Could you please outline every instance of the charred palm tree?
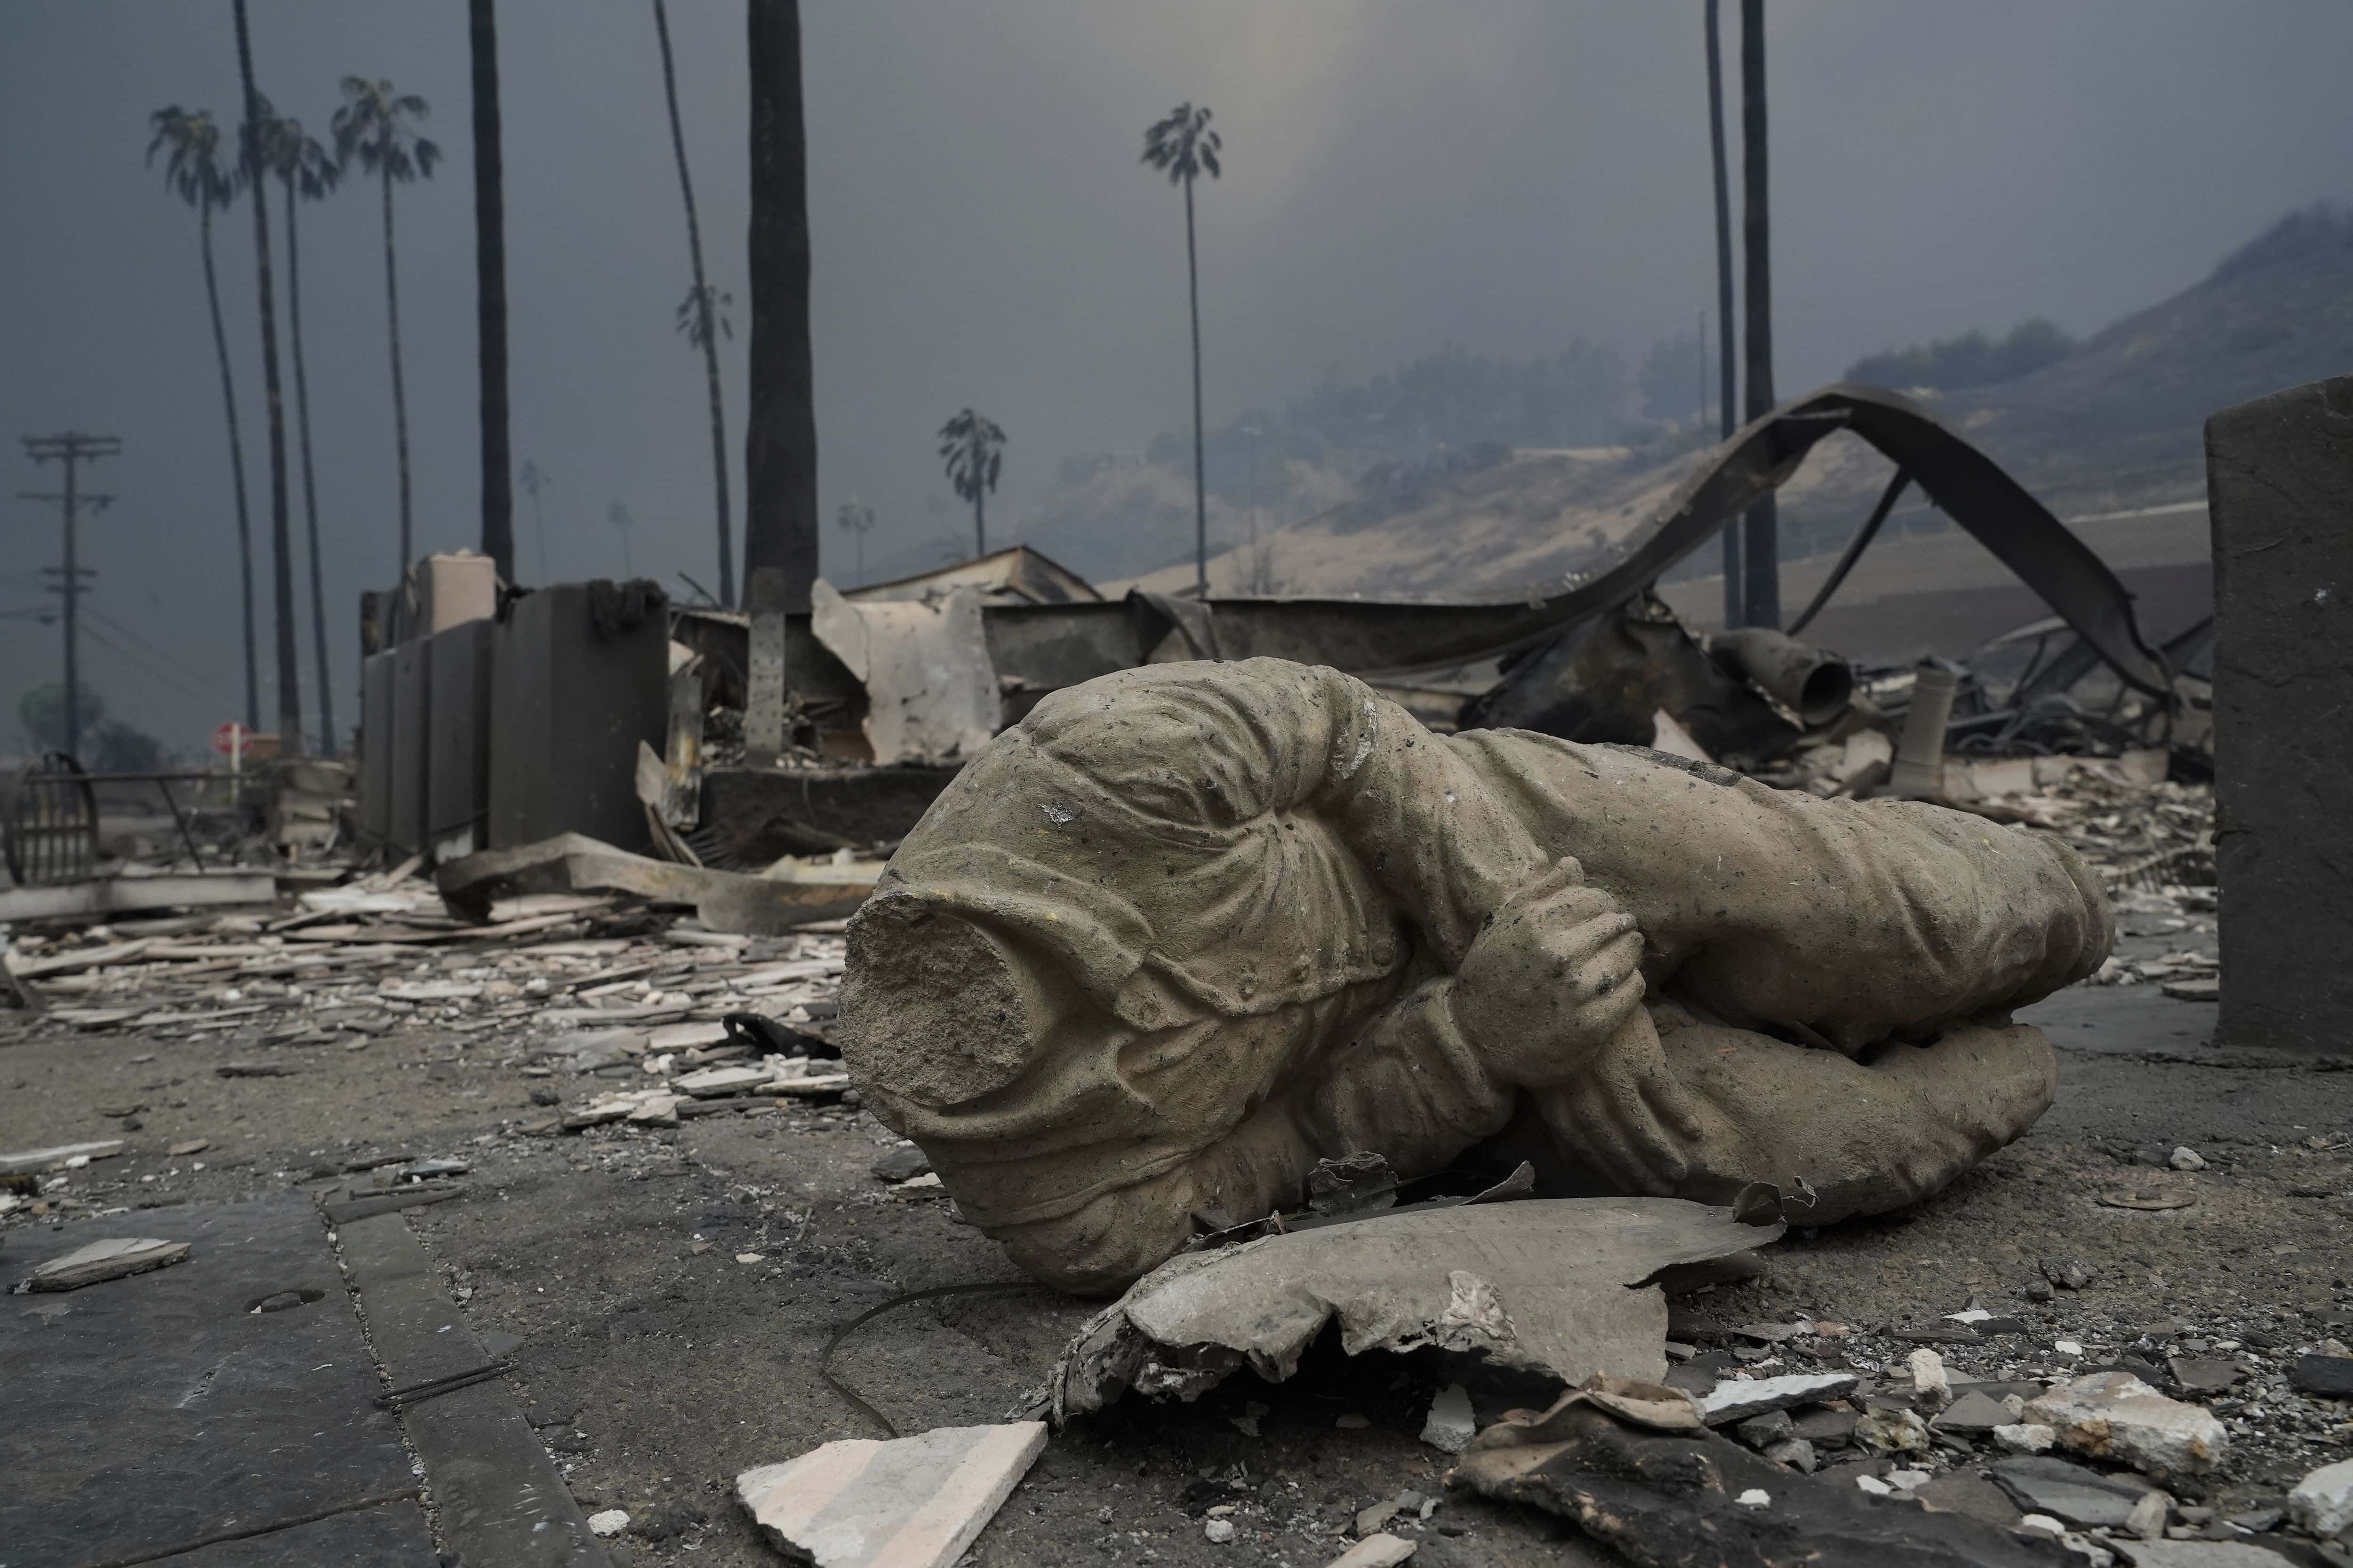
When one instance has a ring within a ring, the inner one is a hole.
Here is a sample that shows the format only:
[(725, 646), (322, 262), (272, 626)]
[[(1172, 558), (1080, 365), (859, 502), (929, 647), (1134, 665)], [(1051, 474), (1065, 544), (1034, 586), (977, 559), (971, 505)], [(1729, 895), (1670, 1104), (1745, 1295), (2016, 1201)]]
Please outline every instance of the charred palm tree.
[(280, 370), (262, 141), (271, 113), (255, 84), (246, 0), (234, 0), (233, 16), (245, 110), (240, 133), (239, 176), (251, 182), (271, 484), (271, 547), (273, 563), (278, 725), (283, 748), (297, 754), (302, 748), (297, 624), (295, 607), (284, 407)]
[(1167, 174), (1172, 184), (1181, 184), (1184, 193), (1192, 356), (1192, 379), (1197, 512), (1197, 592), (1206, 597), (1207, 539), (1201, 355), (1193, 186), (1198, 175), (1220, 176), (1221, 137), (1208, 127), (1212, 110), (1185, 103), (1146, 129), (1143, 163)]
[(494, 562), (497, 574), (511, 584), (515, 578), (508, 375), (508, 322), (503, 225), (503, 172), (494, 0), (469, 0), (476, 231), (479, 408), (481, 496), (480, 550)]
[(692, 277), (691, 290), (678, 310), (678, 326), (703, 354), (712, 441), (717, 522), (719, 596), (723, 608), (735, 605), (729, 479), (723, 396), (716, 341), (721, 334), (733, 335), (723, 308), (733, 302), (728, 295), (715, 291), (707, 281), (700, 237), (698, 210), (683, 137), (665, 0), (653, 1), (671, 137), (683, 202)]
[(938, 453), (956, 494), (974, 507), (976, 555), (986, 555), (985, 494), (997, 487), (1006, 437), (1002, 428), (967, 405), (940, 428)]
[(212, 242), (213, 214), (230, 205), (237, 187), (232, 165), (224, 160), (220, 128), (209, 112), (172, 105), (151, 113), (150, 164), (160, 151), (168, 153), (165, 173), (167, 186), (199, 212), (203, 272), (226, 416), (237, 514), (242, 616), (245, 723), (251, 731), (259, 729), (253, 605), (250, 529), (237, 406), (219, 300)]
[(340, 167), (322, 143), (306, 134), (300, 121), (289, 116), (269, 119), (262, 137), (262, 168), (282, 183), (285, 201), (289, 342), (294, 383), (297, 444), (300, 453), (309, 559), (309, 579), (317, 687), (321, 710), (322, 755), (333, 755), (337, 732), (332, 707), (313, 456), (309, 416), (301, 285), (298, 213), (301, 202), (322, 200), (334, 190), (340, 177)]
[(346, 165), (355, 157), (364, 171), (381, 181), (385, 280), (399, 483), (398, 545), (400, 574), (406, 575), (412, 552), (411, 499), (412, 489), (398, 310), (393, 191), (395, 184), (429, 177), (440, 153), (438, 145), (417, 134), (416, 125), (429, 114), (429, 105), (421, 96), (396, 94), (390, 81), (348, 77), (341, 84), (345, 101), (331, 122), (340, 162)]

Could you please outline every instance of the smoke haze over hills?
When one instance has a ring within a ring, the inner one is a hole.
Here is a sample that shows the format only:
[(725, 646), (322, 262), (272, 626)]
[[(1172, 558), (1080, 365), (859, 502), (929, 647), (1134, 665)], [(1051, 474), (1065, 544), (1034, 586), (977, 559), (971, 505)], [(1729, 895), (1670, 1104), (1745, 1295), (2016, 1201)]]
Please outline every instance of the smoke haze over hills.
[[(869, 564), (921, 559), (969, 527), (932, 458), (931, 432), (970, 403), (1011, 436), (992, 521), (1015, 535), (1088, 524), (1053, 501), (1066, 458), (1146, 452), (1155, 436), (1189, 433), (1181, 219), (1176, 195), (1134, 163), (1144, 124), (1182, 99), (1214, 106), (1228, 172), (1199, 193), (1208, 422), (1212, 431), (1451, 350), (1504, 363), (1556, 359), (1582, 341), (1633, 371), (1652, 342), (1687, 333), (1714, 296), (1698, 6), (1221, 1), (1119, 7), (1043, 0), (953, 7), (865, 0), (806, 11), (820, 478), (828, 572), (848, 574), (833, 509), (854, 495), (878, 509)], [(2227, 7), (2144, 0), (1893, 7), (1776, 0), (1772, 26), (1779, 385), (1794, 393), (1877, 351), (2045, 315), (2079, 338), (2185, 288), (2280, 213), (2349, 194), (2353, 101), (2340, 89), (2353, 13), (2322, 0)], [(142, 163), (148, 112), (173, 101), (232, 113), (237, 81), (226, 7), (86, 0), (0, 16), (0, 180), (10, 221), (0, 228), (0, 437), (79, 426), (124, 437), (91, 483), (121, 498), (85, 535), (97, 582), (85, 676), (119, 714), (185, 747), (239, 707), (234, 521), (191, 215)], [(612, 504), (630, 509), (636, 561), (711, 580), (710, 477), (699, 364), (670, 324), (689, 279), (649, 6), (505, 0), (501, 11), (515, 453), (545, 469), (545, 572), (563, 578), (619, 571)], [(261, 89), (322, 133), (339, 76), (364, 71), (429, 97), (447, 163), (433, 183), (400, 192), (402, 288), (422, 547), (475, 541), (472, 233), (464, 6), (448, 0), (385, 6), (254, 0), (254, 51)], [(355, 712), (355, 596), (393, 572), (393, 462), (376, 213), (363, 189), (303, 212), (306, 324), (340, 710)], [(725, 381), (740, 473), (745, 190), (741, 8), (717, 1), (673, 7), (683, 107), (715, 285), (736, 299)], [(246, 405), (248, 478), (266, 497), (249, 223), (218, 225), (222, 297)], [(10, 500), (0, 611), (37, 605), (57, 529), (46, 509)], [(0, 619), (0, 714), (57, 672), (55, 629)], [(1180, 556), (1190, 527), (1180, 486), (1174, 538), (1120, 546), (1135, 560)], [(540, 577), (539, 531), (517, 497), (518, 562)], [(2036, 374), (2057, 408), (2070, 360)], [(48, 479), (16, 458), (9, 494)], [(1299, 508), (1335, 502), (1299, 478)]]

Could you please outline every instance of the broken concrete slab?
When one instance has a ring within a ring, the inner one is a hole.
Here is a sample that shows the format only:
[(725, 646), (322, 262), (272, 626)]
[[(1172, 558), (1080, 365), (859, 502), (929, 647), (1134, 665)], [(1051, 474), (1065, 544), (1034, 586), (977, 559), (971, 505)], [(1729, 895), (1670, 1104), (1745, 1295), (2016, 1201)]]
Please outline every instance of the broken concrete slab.
[(1336, 1320), (1346, 1354), (1432, 1347), (1483, 1353), (1491, 1363), (1579, 1383), (1598, 1373), (1658, 1378), (1665, 1372), (1666, 1298), (1653, 1280), (1663, 1269), (1736, 1253), (1778, 1238), (1783, 1227), (1744, 1225), (1726, 1209), (1663, 1197), (1540, 1200), (1386, 1214), (1171, 1258), (1091, 1321), (1062, 1352), (1050, 1380), (1055, 1419), (1103, 1407), (1126, 1389), (1190, 1400), (1245, 1364), (1271, 1382), (1290, 1377), (1309, 1342)]
[(1851, 1373), (1790, 1374), (1759, 1379), (1728, 1379), (1720, 1382), (1701, 1402), (1708, 1426), (1722, 1426), (1764, 1413), (1820, 1403), (1852, 1394), (1859, 1385), (1859, 1377)]
[(436, 869), (436, 882), (448, 908), (469, 920), (487, 920), (492, 900), (526, 893), (596, 891), (627, 893), (656, 902), (692, 905), (704, 927), (713, 931), (772, 935), (811, 921), (841, 918), (854, 912), (872, 890), (881, 868), (877, 861), (853, 861), (848, 865), (785, 863), (760, 876), (696, 868), (629, 853), (580, 834), (567, 833), (532, 844), (485, 851), (448, 862)]
[(1971, 1391), (1961, 1394), (1930, 1424), (1935, 1431), (1973, 1435), (1989, 1434), (1996, 1427), (2012, 1423), (2015, 1415), (2002, 1404), (1980, 1392)]
[(979, 595), (969, 587), (958, 587), (936, 601), (851, 602), (821, 579), (811, 589), (811, 631), (866, 689), (869, 708), (862, 727), (877, 763), (936, 763), (977, 752), (1001, 729), (1003, 702), (983, 623)]
[(2216, 1357), (2176, 1357), (2168, 1358), (2168, 1365), (2177, 1386), (2189, 1393), (2217, 1394), (2225, 1392), (2243, 1379), (2246, 1373), (2236, 1363)]
[(2201, 1407), (2169, 1399), (2126, 1372), (2111, 1372), (2083, 1377), (2057, 1385), (2024, 1407), (2025, 1422), (2052, 1426), (2061, 1446), (2092, 1457), (2114, 1459), (2157, 1477), (2211, 1472), (2228, 1451), (2230, 1436), (2220, 1420)]
[(39, 1265), (26, 1280), (24, 1288), (35, 1292), (58, 1292), (162, 1268), (187, 1259), (191, 1249), (187, 1242), (149, 1237), (123, 1237), (95, 1241)]
[(2152, 1488), (2101, 1474), (2068, 1461), (2044, 1457), (2024, 1457), (2001, 1460), (1988, 1468), (1988, 1477), (2025, 1512), (2042, 1512), (2081, 1528), (2114, 1528), (2123, 1526)]
[(792, 1460), (746, 1470), (735, 1479), (735, 1495), (768, 1542), (792, 1558), (822, 1568), (945, 1568), (969, 1549), (1043, 1450), (1048, 1427), (1035, 1421), (996, 1426), (945, 1427), (895, 1440), (839, 1439)]
[(126, 1142), (118, 1139), (88, 1142), (0, 1154), (0, 1174), (31, 1173), (66, 1168), (69, 1162), (79, 1161), (85, 1165), (92, 1161), (114, 1157), (122, 1152)]

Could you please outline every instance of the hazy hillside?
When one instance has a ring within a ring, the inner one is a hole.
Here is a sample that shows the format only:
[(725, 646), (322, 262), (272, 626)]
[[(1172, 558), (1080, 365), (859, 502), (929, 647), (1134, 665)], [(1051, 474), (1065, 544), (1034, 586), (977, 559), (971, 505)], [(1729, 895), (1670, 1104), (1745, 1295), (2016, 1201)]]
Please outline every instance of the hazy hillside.
[[(2290, 216), (2179, 295), (2116, 322), (2038, 370), (1991, 384), (1954, 391), (1905, 387), (1988, 450), (2063, 518), (2200, 500), (2203, 496), (2202, 420), (2216, 408), (2353, 367), (2353, 215), (2318, 208)], [(1592, 563), (1605, 544), (1644, 521), (1695, 460), (1694, 440), (1686, 435), (1613, 456), (1526, 454), (1382, 490), (1361, 482), (1346, 500), (1268, 533), (1263, 551), (1278, 592), (1482, 598), (1548, 586)], [(1837, 549), (1848, 536), (1892, 471), (1884, 460), (1852, 437), (1823, 441), (1782, 492), (1784, 556), (1799, 558)], [(1939, 531), (1942, 520), (1915, 496), (1891, 523), (1894, 533)], [(1213, 564), (1212, 584), (1233, 592), (1249, 580), (1250, 564), (1239, 552)], [(1149, 574), (1153, 586), (1176, 586), (1191, 579), (1188, 565)], [(1693, 558), (1683, 574), (1711, 573), (1714, 561)], [(1189, 503), (1189, 488), (1178, 485), (1176, 505)]]

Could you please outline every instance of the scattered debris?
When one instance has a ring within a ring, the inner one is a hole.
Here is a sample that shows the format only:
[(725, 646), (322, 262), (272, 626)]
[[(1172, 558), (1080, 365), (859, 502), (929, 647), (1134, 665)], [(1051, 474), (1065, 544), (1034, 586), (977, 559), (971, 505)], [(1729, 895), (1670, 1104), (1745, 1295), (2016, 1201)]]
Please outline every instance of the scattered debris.
[(847, 1439), (831, 1442), (793, 1460), (744, 1471), (736, 1478), (735, 1493), (765, 1540), (792, 1558), (823, 1568), (947, 1568), (973, 1543), (1044, 1448), (1048, 1427), (1041, 1422), (1024, 1422), (993, 1426), (947, 1427), (894, 1440)]
[(117, 1238), (93, 1242), (38, 1266), (18, 1289), (37, 1292), (63, 1291), (168, 1267), (190, 1257), (190, 1244), (156, 1238)]
[[(1517, 1412), (1478, 1435), (1455, 1472), (1456, 1479), (1490, 1497), (1528, 1503), (1567, 1518), (1589, 1537), (1641, 1568), (1736, 1563), (1757, 1568), (1883, 1568), (1891, 1562), (1945, 1568), (2020, 1568), (2069, 1562), (2062, 1547), (2012, 1536), (1965, 1515), (1894, 1504), (1840, 1477), (1799, 1477), (1706, 1428), (1696, 1403), (1680, 1390), (1598, 1376), (1537, 1416)], [(1741, 1500), (1752, 1491), (1766, 1494), (1764, 1505)], [(1867, 1475), (1884, 1492), (1896, 1488)]]
[(1481, 1352), (1500, 1366), (1546, 1373), (1574, 1384), (1602, 1370), (1662, 1375), (1666, 1315), (1663, 1291), (1648, 1282), (1671, 1267), (1713, 1259), (1778, 1238), (1782, 1227), (1745, 1226), (1727, 1209), (1663, 1198), (1533, 1200), (1429, 1211), (1394, 1212), (1171, 1258), (1082, 1328), (1060, 1357), (1050, 1381), (1055, 1420), (1107, 1405), (1124, 1389), (1190, 1400), (1246, 1364), (1270, 1382), (1289, 1378), (1304, 1349), (1327, 1322), (1337, 1320), (1346, 1352), (1437, 1347)]

